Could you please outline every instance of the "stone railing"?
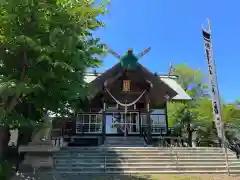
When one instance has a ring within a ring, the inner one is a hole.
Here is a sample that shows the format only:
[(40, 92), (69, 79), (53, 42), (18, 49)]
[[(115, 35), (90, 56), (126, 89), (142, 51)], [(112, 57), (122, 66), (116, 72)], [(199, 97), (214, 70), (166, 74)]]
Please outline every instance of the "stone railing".
[(20, 165), (18, 170), (21, 172), (49, 171), (49, 170), (53, 168), (53, 155), (54, 153), (59, 151), (60, 149), (61, 148), (52, 144), (50, 136), (51, 128), (44, 127), (37, 132), (33, 135), (32, 140), (28, 145), (23, 146), (19, 146), (19, 150), (18, 148), (19, 153), (23, 153), (25, 154), (23, 162)]

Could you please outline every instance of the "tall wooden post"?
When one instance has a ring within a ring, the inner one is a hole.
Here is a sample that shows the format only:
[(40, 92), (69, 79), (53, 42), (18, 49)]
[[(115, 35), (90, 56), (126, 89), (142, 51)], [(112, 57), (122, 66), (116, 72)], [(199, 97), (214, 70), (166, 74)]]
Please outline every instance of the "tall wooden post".
[(140, 106), (139, 104), (138, 112), (139, 116), (138, 120), (139, 122), (139, 126), (140, 136), (143, 136), (143, 127), (144, 129), (143, 124), (145, 124), (141, 121), (144, 121), (142, 118), (140, 111), (141, 112)]
[(146, 98), (146, 104), (145, 102), (146, 106), (147, 119), (147, 123), (148, 127), (147, 130), (147, 134), (148, 144), (151, 145), (152, 143), (152, 124), (150, 116), (150, 111), (149, 96), (149, 91), (147, 91)]
[(166, 125), (166, 131), (165, 132), (167, 136), (168, 134), (168, 112), (167, 107), (168, 109), (167, 104), (167, 100), (164, 104), (164, 110)]
[(208, 18), (208, 30), (203, 27), (202, 28), (203, 37), (204, 41), (205, 53), (206, 58), (208, 67), (209, 79), (209, 87), (211, 91), (212, 95), (212, 103), (214, 119), (215, 124), (217, 131), (219, 139), (220, 138), (222, 146), (225, 152), (226, 164), (228, 175), (230, 174), (229, 170), (228, 161), (227, 148), (228, 150), (228, 143), (226, 139), (225, 133), (223, 119), (222, 121), (221, 105), (219, 92), (218, 85), (218, 80), (216, 70), (216, 66), (213, 54), (212, 34), (211, 31), (210, 20)]
[(106, 108), (106, 104), (103, 98), (102, 99), (102, 107), (103, 105), (102, 112), (102, 133), (101, 140), (101, 144), (104, 144), (106, 136), (106, 118), (105, 117), (106, 113), (105, 115)]

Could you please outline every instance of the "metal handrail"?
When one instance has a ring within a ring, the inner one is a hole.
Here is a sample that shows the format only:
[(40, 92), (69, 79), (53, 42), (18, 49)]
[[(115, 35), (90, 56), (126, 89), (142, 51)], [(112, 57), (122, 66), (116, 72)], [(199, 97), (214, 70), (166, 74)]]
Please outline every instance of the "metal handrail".
[[(173, 157), (175, 155), (176, 158), (175, 159), (176, 168), (178, 168), (178, 164), (179, 158), (178, 152), (174, 152), (173, 150), (173, 146), (167, 142), (164, 138), (160, 137), (166, 144), (168, 148), (169, 147), (170, 147), (171, 155)], [(172, 161), (174, 161), (173, 158), (172, 158)]]
[(178, 168), (179, 159), (179, 155), (178, 152), (175, 152), (176, 158), (176, 168)]
[(107, 167), (106, 166), (106, 154), (104, 157), (104, 170), (106, 173), (107, 168), (106, 170)]
[(144, 128), (141, 129), (145, 143), (148, 145), (148, 142), (147, 133)]
[(222, 147), (224, 151), (225, 159), (226, 166), (227, 174), (230, 175), (229, 163), (228, 154), (228, 146), (229, 142), (225, 140), (223, 143), (223, 147)]
[(171, 155), (172, 159), (171, 157), (172, 163), (174, 161), (173, 158), (174, 153), (173, 152), (173, 146), (166, 141), (161, 135), (160, 138), (162, 141), (163, 139), (163, 141), (167, 146), (168, 147), (170, 148)]
[(107, 149), (105, 147), (101, 147), (101, 152), (103, 156), (104, 154), (104, 163), (103, 161), (104, 165), (103, 163), (104, 172), (108, 171), (107, 170)]

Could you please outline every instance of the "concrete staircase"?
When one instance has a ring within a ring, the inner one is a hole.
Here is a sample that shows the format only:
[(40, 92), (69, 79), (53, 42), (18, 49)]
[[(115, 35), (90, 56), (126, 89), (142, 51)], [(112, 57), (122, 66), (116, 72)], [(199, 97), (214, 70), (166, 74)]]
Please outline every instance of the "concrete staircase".
[(105, 141), (105, 146), (110, 147), (144, 147), (145, 142), (143, 138), (144, 137), (137, 137), (129, 136), (125, 137), (119, 136), (121, 137), (107, 137)]
[[(163, 174), (172, 173), (189, 173), (194, 174), (207, 173), (226, 174), (227, 170), (225, 156), (223, 150), (219, 148), (168, 148), (140, 147), (85, 147), (79, 148), (65, 148), (63, 149), (55, 155), (55, 169), (57, 173), (70, 174), (96, 174), (107, 173), (111, 174), (136, 173), (141, 173), (145, 174), (154, 173), (165, 173)], [(229, 170), (231, 174), (240, 174), (240, 162), (232, 152), (228, 152)]]

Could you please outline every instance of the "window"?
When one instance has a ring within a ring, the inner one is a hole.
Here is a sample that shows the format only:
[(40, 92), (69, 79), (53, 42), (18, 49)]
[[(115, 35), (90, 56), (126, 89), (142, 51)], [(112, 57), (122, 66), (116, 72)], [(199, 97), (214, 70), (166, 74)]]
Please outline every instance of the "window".
[(165, 134), (166, 132), (166, 127), (167, 129), (166, 123), (167, 119), (166, 118), (165, 109), (152, 109), (151, 112), (150, 117), (152, 121), (152, 133), (156, 133)]
[(76, 133), (101, 133), (102, 131), (102, 115), (100, 114), (80, 114), (77, 116), (76, 129)]

